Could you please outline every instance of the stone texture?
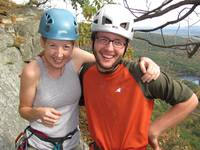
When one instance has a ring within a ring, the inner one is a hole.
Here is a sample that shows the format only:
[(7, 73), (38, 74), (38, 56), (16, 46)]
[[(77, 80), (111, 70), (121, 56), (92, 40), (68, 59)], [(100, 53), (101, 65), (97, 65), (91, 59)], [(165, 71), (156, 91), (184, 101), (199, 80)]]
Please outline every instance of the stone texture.
[[(0, 150), (14, 150), (14, 141), (17, 136), (20, 132), (24, 130), (27, 125), (27, 122), (19, 116), (18, 110), (19, 100), (19, 88), (20, 78), (19, 76), (21, 72), (25, 61), (30, 59), (37, 55), (41, 49), (39, 44), (38, 24), (39, 20), (38, 13), (36, 9), (28, 9), (24, 13), (22, 9), (19, 14), (21, 19), (16, 19), (14, 23), (4, 24), (0, 23), (0, 115), (1, 113), (0, 122)], [(31, 13), (27, 13), (28, 10)]]
[(0, 78), (0, 115), (1, 113), (0, 122), (0, 148), (1, 150), (10, 149), (14, 149), (14, 142), (15, 138), (19, 133), (19, 132), (23, 130), (26, 125), (26, 122), (20, 117), (18, 113), (19, 96), (19, 75), (21, 71), (18, 66), (14, 65), (4, 65), (0, 64), (0, 73), (1, 71)]

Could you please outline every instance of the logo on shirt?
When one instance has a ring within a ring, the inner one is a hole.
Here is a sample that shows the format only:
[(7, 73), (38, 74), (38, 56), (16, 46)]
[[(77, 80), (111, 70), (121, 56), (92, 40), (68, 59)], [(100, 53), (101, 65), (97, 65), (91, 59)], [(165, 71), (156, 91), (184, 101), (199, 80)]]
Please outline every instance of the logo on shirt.
[(118, 88), (114, 91), (117, 93), (120, 93), (122, 89), (123, 88)]

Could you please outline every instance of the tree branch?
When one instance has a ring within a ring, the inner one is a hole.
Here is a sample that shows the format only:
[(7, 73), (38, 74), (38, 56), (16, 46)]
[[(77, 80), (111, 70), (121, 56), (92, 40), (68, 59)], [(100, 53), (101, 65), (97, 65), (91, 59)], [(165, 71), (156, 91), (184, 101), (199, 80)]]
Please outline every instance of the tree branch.
[(185, 0), (169, 6), (169, 7), (166, 8), (162, 10), (160, 9), (162, 8), (167, 4), (168, 4), (174, 0), (170, 0), (169, 3), (165, 3), (161, 5), (157, 8), (135, 19), (133, 20), (136, 22), (151, 18), (153, 18), (161, 16), (173, 10), (182, 6), (189, 5), (195, 5), (192, 7), (200, 5), (200, 1), (198, 0)]
[(136, 39), (144, 41), (153, 46), (159, 47), (162, 48), (169, 48), (181, 50), (186, 50), (189, 58), (190, 58), (198, 51), (196, 50), (200, 50), (200, 42), (192, 42), (192, 41), (188, 43), (178, 44), (172, 45), (174, 44), (170, 45), (162, 45), (154, 43), (144, 38), (138, 37), (135, 36), (134, 39)]
[(179, 18), (175, 20), (167, 22), (164, 24), (155, 28), (150, 29), (136, 30), (135, 31), (145, 32), (149, 32), (164, 28), (165, 27), (171, 24), (174, 24), (179, 22), (184, 19), (188, 16), (194, 11), (197, 6), (198, 5), (194, 5), (186, 14)]

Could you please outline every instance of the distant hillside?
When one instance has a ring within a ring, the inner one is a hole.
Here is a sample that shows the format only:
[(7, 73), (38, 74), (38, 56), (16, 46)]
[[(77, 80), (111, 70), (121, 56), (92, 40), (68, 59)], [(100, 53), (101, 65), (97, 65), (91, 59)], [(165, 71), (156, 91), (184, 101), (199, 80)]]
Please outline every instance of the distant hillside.
[[(182, 27), (179, 29), (176, 28), (178, 27), (172, 27), (163, 29), (163, 33), (166, 35), (176, 35), (184, 37), (187, 37), (189, 33), (190, 36), (196, 36), (200, 37), (200, 26), (194, 26), (188, 29), (188, 27)], [(155, 33), (160, 33), (159, 29), (158, 31), (153, 32)]]
[[(195, 75), (200, 76), (200, 64), (199, 66), (200, 60), (200, 52), (197, 52), (197, 54), (191, 58), (188, 58), (187, 55), (186, 51), (177, 50), (171, 49), (165, 49), (149, 45), (147, 42), (135, 39), (133, 42), (134, 51), (134, 55), (137, 56), (147, 56), (153, 59), (154, 60), (161, 66), (162, 70), (166, 71), (173, 74), (180, 75)], [(153, 33), (149, 34), (143, 33), (138, 33), (134, 36), (137, 36), (149, 39), (150, 41), (158, 44), (163, 43), (161, 36), (158, 34)], [(166, 35), (165, 37), (165, 41), (166, 45), (169, 45), (178, 43), (182, 43), (186, 42), (186, 38), (174, 36)]]

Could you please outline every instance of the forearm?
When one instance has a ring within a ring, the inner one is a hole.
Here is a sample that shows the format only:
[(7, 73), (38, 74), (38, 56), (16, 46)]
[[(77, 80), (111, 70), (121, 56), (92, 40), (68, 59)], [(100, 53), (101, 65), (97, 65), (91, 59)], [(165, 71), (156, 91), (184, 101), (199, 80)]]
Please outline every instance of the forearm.
[(150, 136), (159, 137), (159, 135), (167, 129), (176, 125), (186, 118), (196, 107), (198, 104), (198, 100), (195, 94), (193, 94), (191, 98), (184, 102), (174, 105), (170, 110), (160, 117), (158, 118), (151, 124), (149, 132)]
[(19, 107), (19, 112), (20, 116), (28, 121), (34, 121), (41, 118), (39, 117), (41, 116), (40, 113), (40, 108), (38, 107)]

